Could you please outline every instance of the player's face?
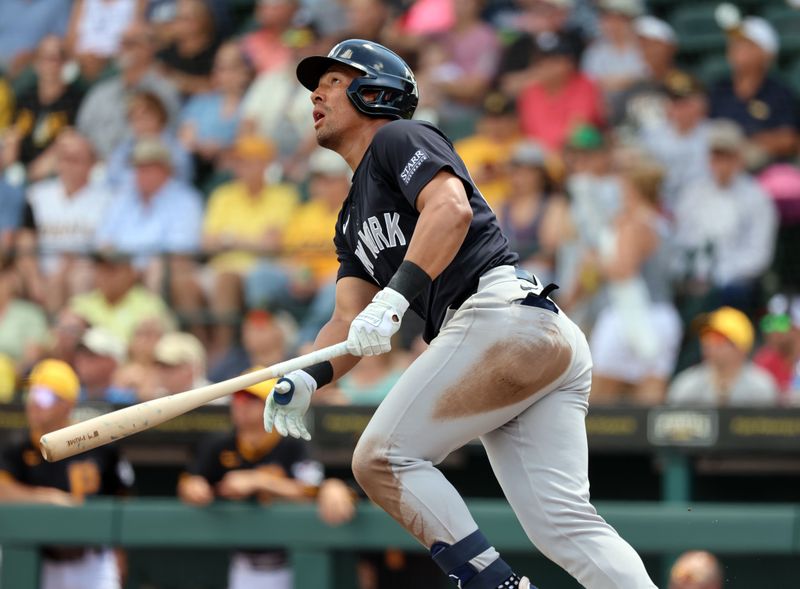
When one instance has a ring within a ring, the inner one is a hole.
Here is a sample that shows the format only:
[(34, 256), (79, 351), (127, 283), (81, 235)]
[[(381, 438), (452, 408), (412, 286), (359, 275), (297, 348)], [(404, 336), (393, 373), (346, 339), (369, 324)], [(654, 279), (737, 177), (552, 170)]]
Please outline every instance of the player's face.
[(363, 119), (347, 97), (346, 91), (353, 79), (360, 74), (357, 70), (344, 66), (332, 66), (320, 79), (317, 89), (312, 93), (311, 98), (314, 108), (313, 113), (314, 127), (319, 145), (336, 151), (338, 146), (344, 142), (344, 134), (358, 128)]
[(239, 391), (233, 394), (231, 405), (231, 419), (235, 428), (240, 431), (254, 431), (263, 430), (263, 414), (265, 401), (257, 396), (243, 391)]
[(26, 415), (29, 427), (34, 431), (45, 433), (61, 427), (67, 423), (72, 407), (70, 403), (60, 398), (56, 394), (46, 390), (33, 388), (27, 395), (26, 404)]

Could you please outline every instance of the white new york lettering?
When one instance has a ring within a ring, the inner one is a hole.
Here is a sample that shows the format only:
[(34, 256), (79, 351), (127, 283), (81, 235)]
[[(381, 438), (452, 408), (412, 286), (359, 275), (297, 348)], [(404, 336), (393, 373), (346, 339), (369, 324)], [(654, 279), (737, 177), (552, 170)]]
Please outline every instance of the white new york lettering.
[(404, 235), (399, 227), (399, 219), (400, 221), (399, 213), (393, 213), (391, 214), (387, 212), (384, 216), (388, 237), (388, 247), (396, 247), (398, 239), (401, 246), (406, 246), (406, 241)]
[(377, 257), (379, 250), (372, 237), (367, 221), (363, 221), (362, 230), (358, 231), (358, 235), (360, 242), (364, 243), (369, 249), (372, 253), (374, 257)]
[(369, 226), (376, 244), (381, 252), (385, 247), (389, 247), (389, 243), (384, 235), (378, 219), (374, 215), (368, 218)]

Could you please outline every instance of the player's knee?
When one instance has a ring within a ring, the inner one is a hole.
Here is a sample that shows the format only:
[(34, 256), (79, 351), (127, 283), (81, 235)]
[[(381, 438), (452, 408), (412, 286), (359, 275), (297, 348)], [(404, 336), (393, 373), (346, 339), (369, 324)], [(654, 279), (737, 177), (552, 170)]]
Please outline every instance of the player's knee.
[(366, 439), (362, 437), (353, 453), (352, 466), (352, 471), (357, 482), (370, 498), (380, 504), (379, 499), (381, 495), (380, 489), (390, 486), (396, 488), (396, 479), (388, 455), (388, 445), (384, 438), (372, 438)]

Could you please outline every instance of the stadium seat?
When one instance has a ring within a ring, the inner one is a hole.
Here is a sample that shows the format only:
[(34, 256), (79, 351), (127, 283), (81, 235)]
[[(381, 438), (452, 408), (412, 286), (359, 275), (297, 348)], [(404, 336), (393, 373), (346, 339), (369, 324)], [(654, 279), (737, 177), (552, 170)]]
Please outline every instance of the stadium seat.
[(712, 85), (730, 72), (730, 67), (724, 53), (713, 53), (704, 57), (695, 71), (697, 77), (701, 79), (707, 88)]
[(699, 53), (709, 51), (720, 51), (724, 49), (726, 42), (725, 34), (717, 24), (714, 15), (717, 4), (703, 3), (693, 4), (683, 4), (674, 10), (670, 20), (678, 36), (680, 50), (684, 53)]

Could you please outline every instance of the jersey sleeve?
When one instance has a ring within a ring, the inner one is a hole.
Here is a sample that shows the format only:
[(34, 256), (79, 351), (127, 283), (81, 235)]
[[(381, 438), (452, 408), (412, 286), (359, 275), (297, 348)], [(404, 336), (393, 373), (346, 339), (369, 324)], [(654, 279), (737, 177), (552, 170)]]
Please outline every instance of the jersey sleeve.
[(464, 165), (450, 141), (432, 127), (413, 121), (395, 121), (381, 128), (374, 138), (373, 156), (379, 169), (395, 184), (412, 207), (416, 208), (416, 200), (420, 193), (439, 171), (446, 169), (458, 176), (464, 183), (470, 197), (471, 187), (471, 180), (468, 176)]
[(336, 227), (334, 242), (339, 268), (337, 274), (337, 281), (342, 278), (347, 277), (356, 277), (372, 283), (375, 282), (363, 266), (361, 262), (349, 246), (343, 232), (342, 227), (343, 221), (340, 214)]

